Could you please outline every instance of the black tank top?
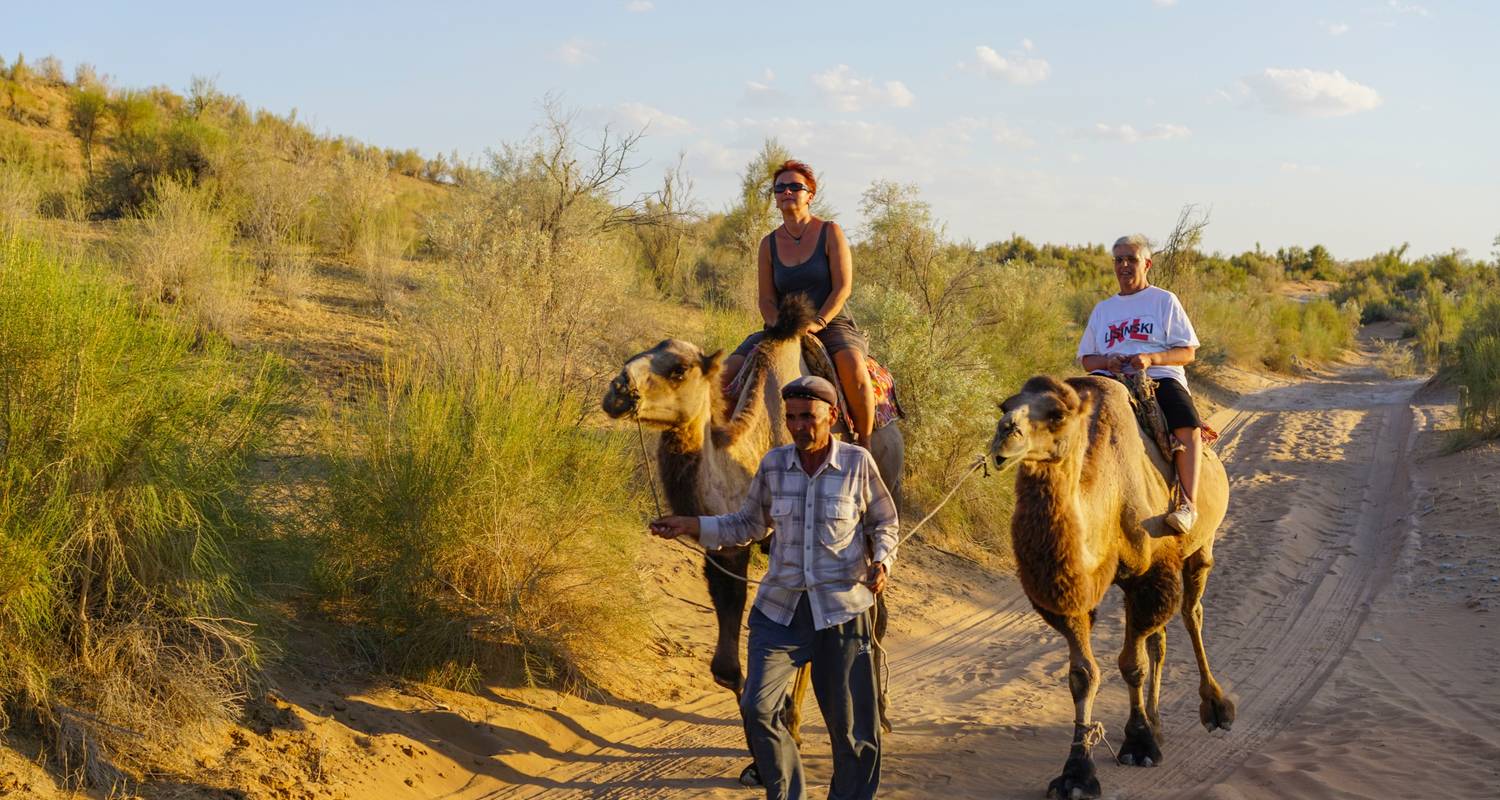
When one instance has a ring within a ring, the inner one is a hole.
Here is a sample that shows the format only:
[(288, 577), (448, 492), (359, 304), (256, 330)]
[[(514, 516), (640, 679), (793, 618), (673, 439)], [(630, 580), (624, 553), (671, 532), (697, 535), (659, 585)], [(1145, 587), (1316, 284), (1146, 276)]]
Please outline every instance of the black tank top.
[[(792, 293), (802, 293), (810, 300), (816, 312), (821, 310), (832, 292), (831, 266), (826, 250), (826, 240), (829, 224), (823, 221), (815, 249), (806, 262), (788, 268), (779, 258), (774, 231), (770, 237), (770, 254), (772, 259), (774, 288), (778, 299)], [(836, 317), (852, 321), (846, 306)]]

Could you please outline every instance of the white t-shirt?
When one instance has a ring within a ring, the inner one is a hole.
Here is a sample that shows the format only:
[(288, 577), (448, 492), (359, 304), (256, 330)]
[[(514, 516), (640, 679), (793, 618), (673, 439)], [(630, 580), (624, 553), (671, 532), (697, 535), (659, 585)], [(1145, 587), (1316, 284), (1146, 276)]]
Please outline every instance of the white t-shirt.
[[(1177, 297), (1168, 291), (1152, 285), (1131, 295), (1114, 295), (1100, 302), (1094, 307), (1079, 346), (1077, 356), (1080, 361), (1085, 355), (1129, 355), (1158, 352), (1177, 347), (1197, 347), (1199, 343), (1192, 325)], [(1181, 366), (1153, 365), (1146, 370), (1152, 378), (1174, 378), (1186, 389), (1185, 369)]]

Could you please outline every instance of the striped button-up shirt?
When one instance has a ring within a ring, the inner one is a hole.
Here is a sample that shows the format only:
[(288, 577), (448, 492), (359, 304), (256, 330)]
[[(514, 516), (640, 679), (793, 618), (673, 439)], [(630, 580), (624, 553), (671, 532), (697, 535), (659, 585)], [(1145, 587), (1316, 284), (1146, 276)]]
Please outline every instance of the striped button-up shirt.
[(773, 533), (769, 566), (757, 594), (754, 606), (777, 624), (790, 624), (798, 602), (806, 592), (816, 629), (822, 629), (849, 621), (874, 604), (874, 595), (865, 584), (871, 564), (883, 562), (889, 572), (899, 543), (897, 510), (872, 457), (864, 448), (834, 440), (825, 462), (810, 476), (804, 472), (794, 444), (774, 448), (765, 455), (750, 485), (743, 507), (735, 513), (700, 518), (700, 542), (708, 549), (742, 546)]

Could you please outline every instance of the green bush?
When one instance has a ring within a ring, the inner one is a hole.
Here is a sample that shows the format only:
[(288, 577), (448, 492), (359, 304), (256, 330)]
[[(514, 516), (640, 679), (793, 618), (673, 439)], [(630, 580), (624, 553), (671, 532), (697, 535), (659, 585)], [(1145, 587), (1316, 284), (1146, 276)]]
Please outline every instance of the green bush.
[(64, 263), (32, 242), (0, 239), (0, 695), (6, 708), (41, 726), (51, 754), (64, 770), (106, 789), (124, 775), (165, 768), (192, 769), (178, 757), (235, 708), (254, 672), (258, 651), (241, 614), (243, 595), (228, 548), (254, 520), (240, 501), (248, 455), (273, 425), (282, 376), (271, 359), (248, 371), (225, 347), (157, 315), (142, 314), (127, 294), (84, 265)]
[(196, 187), (212, 175), (214, 163), (222, 160), (224, 151), (230, 147), (230, 138), (224, 130), (208, 121), (186, 116), (181, 116), (161, 121), (142, 123), (137, 129), (116, 137), (111, 156), (102, 167), (93, 184), (95, 206), (106, 216), (119, 217), (138, 210), (150, 198), (152, 189), (161, 180), (170, 179)]
[(1462, 426), (1466, 431), (1487, 438), (1500, 437), (1500, 294), (1491, 292), (1487, 298), (1479, 303), (1463, 325), (1456, 342), (1456, 360), (1453, 376), (1453, 381), (1466, 390), (1460, 409)]
[(378, 667), (441, 683), (473, 686), (481, 670), (494, 669), (531, 683), (583, 686), (613, 683), (617, 666), (641, 643), (638, 588), (633, 565), (644, 512), (630, 488), (635, 481), (632, 441), (574, 424), (581, 408), (537, 387), (513, 387), (488, 370), (465, 372), (389, 363), (366, 390), (364, 401), (330, 423), (332, 525), (322, 547), (322, 572), (332, 589), (376, 629)]

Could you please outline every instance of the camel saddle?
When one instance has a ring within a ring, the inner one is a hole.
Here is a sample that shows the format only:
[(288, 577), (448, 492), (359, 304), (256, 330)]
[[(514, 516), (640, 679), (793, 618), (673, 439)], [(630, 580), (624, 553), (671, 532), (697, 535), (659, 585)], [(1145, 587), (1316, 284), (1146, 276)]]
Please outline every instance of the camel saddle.
[[(1155, 395), (1157, 382), (1144, 372), (1129, 373), (1120, 379), (1129, 392), (1131, 406), (1141, 428), (1157, 446), (1166, 463), (1168, 481), (1171, 485), (1175, 501), (1181, 489), (1175, 475), (1175, 454), (1186, 446), (1173, 435)], [(1206, 444), (1218, 439), (1218, 433), (1205, 423), (1199, 428)]]
[[(878, 430), (905, 416), (896, 397), (895, 382), (892, 373), (871, 356), (866, 355), (866, 363), (875, 398), (874, 421), (874, 429)], [(739, 397), (747, 371), (742, 369), (725, 389), (726, 398), (733, 402)], [(828, 371), (832, 371), (832, 364), (825, 354), (819, 353), (816, 357), (820, 356)], [(832, 381), (836, 386), (840, 386), (835, 374)], [(821, 370), (814, 369), (815, 374)]]

